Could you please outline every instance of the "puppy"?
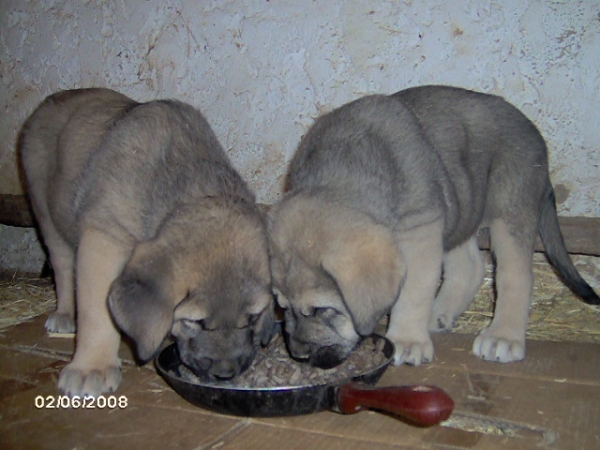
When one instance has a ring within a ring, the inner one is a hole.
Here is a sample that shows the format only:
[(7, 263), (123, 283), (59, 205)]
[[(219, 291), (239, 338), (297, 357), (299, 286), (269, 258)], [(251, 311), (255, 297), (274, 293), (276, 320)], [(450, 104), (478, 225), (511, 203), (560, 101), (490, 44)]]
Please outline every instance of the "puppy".
[(139, 103), (108, 89), (83, 89), (57, 93), (47, 98), (25, 123), (20, 138), (20, 154), (31, 201), (54, 270), (58, 300), (57, 309), (46, 322), (48, 332), (73, 332), (77, 322), (76, 353), (59, 377), (59, 388), (70, 396), (98, 395), (116, 389), (120, 381), (119, 328), (134, 341), (140, 361), (151, 359), (169, 332), (176, 338), (181, 360), (199, 376), (209, 379), (229, 379), (249, 366), (260, 341), (268, 341), (273, 321), (266, 221), (254, 202), (254, 196), (233, 168), (205, 118), (191, 106), (172, 100)]
[(600, 299), (577, 272), (568, 256), (558, 224), (554, 196), (548, 173), (547, 150), (539, 131), (522, 113), (499, 97), (445, 86), (427, 86), (405, 90), (391, 96), (373, 95), (354, 101), (318, 119), (301, 142), (288, 170), (288, 194), (270, 213), (271, 261), (274, 288), (281, 306), (286, 308), (286, 330), (292, 355), (320, 367), (333, 367), (346, 358), (362, 337), (371, 334), (380, 320), (389, 313), (387, 336), (397, 346), (393, 362), (416, 365), (433, 360), (434, 351), (429, 331), (451, 329), (454, 321), (468, 306), (481, 284), (485, 270), (476, 240), (479, 228), (489, 227), (497, 264), (496, 283), (498, 299), (493, 321), (475, 340), (472, 351), (482, 359), (509, 363), (525, 357), (525, 336), (532, 289), (532, 260), (536, 236), (540, 231), (549, 259), (568, 286), (587, 303), (598, 304)]

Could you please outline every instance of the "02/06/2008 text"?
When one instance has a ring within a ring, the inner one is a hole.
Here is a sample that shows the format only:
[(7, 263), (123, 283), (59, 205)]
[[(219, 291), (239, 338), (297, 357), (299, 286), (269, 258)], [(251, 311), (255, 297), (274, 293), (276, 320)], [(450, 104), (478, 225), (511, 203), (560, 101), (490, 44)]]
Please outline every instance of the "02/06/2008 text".
[(34, 401), (36, 409), (124, 409), (128, 407), (128, 398), (125, 396), (105, 396), (101, 395), (97, 397), (85, 396), (86, 397), (73, 396), (75, 397), (47, 395), (48, 396), (37, 395)]

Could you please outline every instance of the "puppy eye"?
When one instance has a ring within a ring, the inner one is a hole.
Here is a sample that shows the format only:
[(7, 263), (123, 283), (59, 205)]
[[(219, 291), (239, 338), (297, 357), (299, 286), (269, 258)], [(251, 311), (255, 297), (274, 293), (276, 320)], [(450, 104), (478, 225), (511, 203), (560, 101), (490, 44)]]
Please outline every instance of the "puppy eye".
[(330, 317), (336, 314), (337, 312), (336, 310), (330, 307), (314, 307), (312, 315), (315, 317)]
[(240, 330), (250, 327), (253, 327), (258, 321), (262, 313), (261, 311), (261, 313), (253, 314), (248, 314), (248, 318), (247, 322), (241, 325), (239, 324), (235, 327)]
[(206, 330), (206, 326), (204, 320), (197, 320), (187, 319), (183, 318), (185, 319), (181, 319), (182, 323), (188, 328), (196, 330), (200, 329), (202, 330)]
[(323, 307), (312, 307), (300, 312), (303, 317), (317, 317), (321, 316), (325, 314), (327, 310), (331, 310), (331, 308)]
[(311, 308), (307, 309), (303, 309), (305, 310), (299, 309), (301, 310), (296, 310), (294, 311), (298, 316), (297, 312), (301, 313), (299, 315), (303, 317), (312, 317), (314, 316), (315, 308)]
[(197, 321), (192, 320), (188, 319), (181, 319), (181, 322), (187, 327), (193, 328), (197, 327)]

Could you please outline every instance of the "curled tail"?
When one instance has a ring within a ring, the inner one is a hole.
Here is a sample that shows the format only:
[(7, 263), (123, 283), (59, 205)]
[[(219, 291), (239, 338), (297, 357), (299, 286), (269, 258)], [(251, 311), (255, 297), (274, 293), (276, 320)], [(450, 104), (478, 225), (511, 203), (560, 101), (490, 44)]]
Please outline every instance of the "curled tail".
[(600, 304), (600, 298), (578, 272), (571, 260), (565, 246), (563, 237), (559, 227), (554, 192), (552, 187), (549, 183), (542, 200), (539, 229), (542, 241), (545, 247), (547, 257), (551, 264), (558, 272), (567, 286), (587, 304), (597, 305)]

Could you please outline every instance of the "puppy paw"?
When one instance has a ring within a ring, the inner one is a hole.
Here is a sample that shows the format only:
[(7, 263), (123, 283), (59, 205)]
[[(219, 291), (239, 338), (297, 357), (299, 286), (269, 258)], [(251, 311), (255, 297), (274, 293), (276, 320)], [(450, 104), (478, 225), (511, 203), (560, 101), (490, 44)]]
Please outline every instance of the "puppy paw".
[(70, 397), (78, 396), (81, 397), (87, 396), (96, 397), (106, 392), (112, 392), (116, 390), (121, 380), (121, 370), (118, 364), (114, 365), (107, 365), (103, 367), (81, 367), (74, 363), (70, 363), (60, 373), (58, 384), (58, 388), (63, 392)]
[(48, 332), (57, 333), (74, 333), (76, 329), (74, 318), (69, 314), (55, 312), (50, 315), (45, 323), (45, 327)]
[(429, 330), (432, 332), (438, 332), (453, 329), (454, 321), (452, 316), (444, 313), (438, 315), (436, 314), (433, 315), (429, 325)]
[(515, 340), (493, 335), (484, 329), (476, 338), (473, 345), (473, 353), (477, 356), (484, 360), (500, 362), (504, 363), (522, 360), (525, 355), (525, 340)]
[(396, 340), (391, 339), (395, 346), (395, 352), (393, 358), (393, 364), (397, 366), (404, 364), (418, 366), (422, 363), (430, 363), (433, 359), (434, 353), (433, 344), (430, 339), (416, 342), (412, 341)]

